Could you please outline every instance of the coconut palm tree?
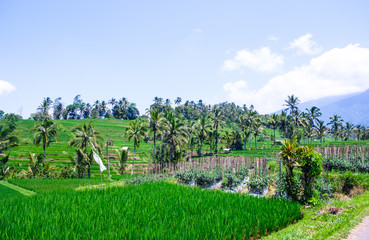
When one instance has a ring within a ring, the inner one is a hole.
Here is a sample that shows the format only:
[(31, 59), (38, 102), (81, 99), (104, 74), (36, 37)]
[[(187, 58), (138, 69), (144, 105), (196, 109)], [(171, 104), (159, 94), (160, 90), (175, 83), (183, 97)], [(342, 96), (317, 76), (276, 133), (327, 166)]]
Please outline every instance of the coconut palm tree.
[(274, 134), (273, 132), (274, 137), (273, 146), (276, 142), (276, 133), (275, 135), (276, 130), (278, 127), (280, 123), (279, 115), (278, 114), (274, 114), (270, 116), (269, 115), (268, 122), (269, 125), (271, 129), (272, 127)]
[(296, 98), (294, 95), (290, 95), (292, 96), (288, 96), (288, 98), (285, 102), (284, 106), (288, 107), (284, 110), (286, 111), (288, 110), (290, 111), (290, 115), (294, 118), (295, 122), (295, 125), (297, 125), (297, 119), (299, 111), (298, 106), (297, 106), (300, 102), (300, 101), (297, 96)]
[(128, 141), (133, 141), (134, 145), (134, 151), (133, 160), (132, 164), (131, 175), (133, 175), (133, 171), (135, 160), (136, 147), (137, 148), (141, 147), (140, 146), (140, 144), (144, 137), (146, 133), (147, 128), (148, 128), (147, 124), (140, 121), (140, 119), (136, 119), (136, 120), (130, 122), (128, 127), (124, 133), (123, 135), (126, 139)]
[(202, 156), (202, 149), (204, 141), (206, 138), (211, 128), (211, 124), (210, 124), (208, 116), (204, 115), (202, 116), (201, 116), (197, 123), (197, 127), (198, 131), (197, 130), (199, 141), (200, 139), (200, 156)]
[(193, 135), (197, 135), (197, 126), (195, 122), (194, 121), (190, 121), (186, 124), (187, 128), (188, 142), (188, 158), (190, 159), (192, 158), (191, 149), (192, 146), (191, 145), (193, 141)]
[(77, 171), (78, 178), (83, 178), (83, 176), (84, 170), (86, 165), (88, 165), (88, 155), (84, 153), (82, 149), (81, 148), (77, 148), (75, 151), (74, 155), (72, 155), (64, 151), (63, 152), (71, 161), (73, 165), (73, 166)]
[(249, 139), (251, 131), (250, 130), (249, 121), (248, 123), (247, 119), (245, 115), (240, 115), (238, 118), (237, 123), (239, 127), (241, 130), (243, 136), (244, 150), (246, 150), (246, 148), (247, 140)]
[[(253, 110), (253, 106), (247, 111), (246, 112), (246, 121), (249, 127), (248, 126), (249, 131), (249, 135), (251, 135), (254, 124), (259, 118), (257, 111)], [(251, 138), (249, 138), (249, 150), (251, 150)]]
[(46, 147), (55, 139), (57, 132), (57, 126), (52, 120), (45, 118), (42, 122), (35, 125), (31, 130), (34, 134), (34, 142), (37, 146), (41, 142), (42, 142), (44, 155), (43, 155), (45, 160), (46, 158)]
[(49, 116), (49, 111), (53, 102), (50, 98), (51, 97), (46, 97), (48, 98), (44, 98), (44, 99), (40, 105), (37, 109), (38, 110), (41, 112), (41, 116), (44, 118), (50, 117)]
[(178, 148), (179, 150), (179, 146), (186, 144), (187, 142), (188, 133), (184, 121), (176, 117), (173, 111), (171, 111), (166, 114), (165, 119), (162, 124), (163, 140), (163, 142), (169, 144), (171, 149), (170, 154), (169, 160), (172, 161), (175, 157), (175, 153)]
[(316, 122), (315, 127), (314, 125), (317, 134), (319, 138), (321, 143), (322, 143), (323, 139), (324, 136), (327, 130), (328, 130), (325, 124), (324, 125), (324, 121), (322, 120), (317, 119)]
[(342, 120), (341, 116), (335, 115), (334, 116), (329, 118), (330, 120), (330, 122), (326, 125), (332, 125), (331, 129), (331, 133), (332, 133), (335, 139), (336, 142), (339, 134), (340, 127), (342, 127), (343, 119)]
[(349, 122), (346, 122), (345, 125), (342, 130), (342, 136), (345, 141), (349, 140), (349, 139), (352, 134), (354, 129), (354, 125)]
[[(84, 154), (85, 157), (88, 156), (87, 153), (88, 149), (96, 150), (96, 151), (100, 152), (100, 144), (99, 140), (103, 139), (102, 138), (99, 132), (94, 130), (93, 124), (93, 120), (88, 123), (85, 122), (82, 126), (75, 126), (75, 127), (71, 129), (71, 131), (74, 135), (74, 137), (70, 140), (68, 145), (69, 147), (74, 146), (81, 149)], [(90, 178), (91, 174), (90, 169), (93, 159), (94, 158), (87, 158), (86, 161), (87, 161), (88, 173), (88, 178)]]
[(156, 142), (157, 138), (157, 134), (160, 133), (160, 126), (163, 120), (163, 118), (161, 114), (160, 114), (158, 110), (154, 109), (150, 111), (150, 115), (149, 122), (150, 132), (153, 133), (153, 144), (154, 142), (153, 150), (154, 156), (155, 154)]
[(311, 107), (310, 109), (306, 108), (307, 113), (309, 117), (309, 120), (312, 122), (322, 115), (322, 113), (321, 113), (319, 108), (315, 106)]
[(34, 153), (28, 152), (27, 154), (29, 159), (29, 163), (28, 170), (31, 174), (33, 178), (36, 178), (37, 174), (39, 174), (41, 170), (43, 163), (42, 155)]
[(362, 140), (363, 136), (365, 132), (365, 127), (360, 124), (358, 125), (356, 125), (353, 130), (353, 131), (355, 134), (358, 141), (361, 140)]
[(252, 131), (253, 136), (254, 134), (255, 144), (255, 149), (257, 149), (257, 136), (261, 134), (265, 134), (265, 130), (261, 120), (260, 119), (256, 119), (253, 124), (251, 129)]
[(5, 128), (7, 127), (3, 126), (4, 125), (0, 126), (0, 153), (2, 153), (12, 147), (17, 145), (18, 141), (18, 137), (15, 135), (13, 129), (9, 128)]
[(179, 97), (178, 96), (175, 100), (175, 104), (179, 106), (182, 101), (183, 100)]
[(218, 134), (219, 125), (223, 122), (223, 118), (224, 118), (223, 112), (219, 107), (215, 106), (213, 108), (212, 114), (210, 116), (213, 122), (213, 127), (215, 130), (216, 143), (215, 144), (216, 146), (215, 153), (218, 153), (219, 132)]

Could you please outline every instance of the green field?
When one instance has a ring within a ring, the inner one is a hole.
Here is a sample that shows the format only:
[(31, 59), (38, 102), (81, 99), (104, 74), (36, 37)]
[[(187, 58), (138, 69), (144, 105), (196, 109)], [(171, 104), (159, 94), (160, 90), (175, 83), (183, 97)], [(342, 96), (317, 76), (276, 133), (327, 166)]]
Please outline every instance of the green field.
[[(106, 139), (114, 140), (114, 145), (110, 147), (109, 154), (111, 163), (112, 175), (117, 173), (113, 170), (114, 165), (117, 161), (116, 159), (115, 149), (119, 149), (124, 146), (131, 147), (133, 156), (133, 142), (126, 142), (122, 135), (125, 129), (128, 125), (130, 121), (113, 119), (93, 119), (95, 130), (99, 132), (103, 138), (102, 143), (103, 144), (102, 151), (103, 160), (106, 165)], [(72, 164), (67, 155), (63, 154), (63, 150), (73, 155), (75, 148), (68, 148), (68, 143), (72, 136), (69, 130), (78, 125), (91, 121), (91, 119), (87, 119), (85, 120), (54, 120), (58, 125), (62, 126), (62, 130), (58, 131), (56, 141), (51, 143), (46, 149), (46, 156), (47, 160), (60, 169), (64, 165)], [(27, 152), (38, 153), (43, 153), (42, 145), (35, 145), (33, 142), (33, 133), (29, 130), (38, 122), (31, 120), (18, 120), (16, 133), (19, 135), (20, 141), (19, 145), (11, 149), (11, 159), (8, 165), (10, 166), (14, 166), (18, 169), (28, 169), (28, 160), (26, 156)], [(151, 142), (142, 142), (140, 148), (136, 151), (135, 172), (140, 172), (140, 169), (145, 167), (146, 164), (150, 157), (150, 150), (153, 145)], [(97, 164), (93, 164), (91, 168), (92, 175), (99, 176), (99, 168)], [(103, 174), (107, 176), (106, 170)], [(131, 159), (127, 162), (130, 163)]]
[(205, 191), (198, 188), (191, 188), (168, 183), (158, 182), (160, 183), (148, 183), (137, 186), (118, 187), (101, 190), (73, 191), (69, 190), (43, 194), (30, 198), (0, 203), (0, 239), (7, 239), (118, 239), (247, 239), (252, 235), (271, 233), (301, 218), (299, 204), (276, 199), (257, 198), (250, 196), (234, 194), (229, 194), (217, 191)]
[(0, 202), (3, 201), (5, 202), (11, 200), (19, 198), (22, 199), (23, 197), (23, 195), (19, 192), (0, 183)]

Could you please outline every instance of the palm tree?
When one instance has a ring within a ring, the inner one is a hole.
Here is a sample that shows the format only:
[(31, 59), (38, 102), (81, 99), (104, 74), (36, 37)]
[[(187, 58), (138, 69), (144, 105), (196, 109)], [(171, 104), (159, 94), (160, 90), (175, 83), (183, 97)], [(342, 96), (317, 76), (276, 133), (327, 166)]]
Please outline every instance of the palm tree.
[(122, 150), (115, 149), (117, 156), (117, 157), (119, 161), (117, 164), (120, 174), (124, 174), (125, 169), (126, 167), (126, 163), (128, 159), (128, 150), (126, 150), (122, 149)]
[(140, 146), (141, 141), (144, 137), (146, 133), (147, 125), (138, 119), (135, 120), (130, 122), (128, 127), (125, 131), (123, 135), (126, 139), (128, 141), (133, 141), (134, 145), (134, 153), (133, 160), (132, 164), (131, 175), (133, 175), (133, 171), (135, 160), (135, 156), (136, 148), (139, 148)]
[(241, 130), (243, 135), (244, 149), (245, 150), (246, 150), (246, 146), (248, 138), (250, 137), (250, 132), (251, 134), (249, 123), (246, 118), (245, 115), (240, 115), (237, 122)]
[(213, 122), (213, 127), (215, 128), (216, 146), (215, 153), (218, 153), (218, 149), (219, 135), (218, 130), (219, 126), (223, 121), (223, 116), (224, 118), (223, 111), (221, 109), (214, 105), (212, 114), (210, 116)]
[(183, 145), (187, 143), (187, 139), (188, 133), (184, 121), (176, 117), (173, 111), (171, 111), (167, 113), (166, 118), (163, 122), (162, 124), (163, 138), (163, 142), (164, 142), (169, 144), (171, 148), (170, 155), (170, 161), (172, 161), (175, 156), (176, 149), (181, 145)]
[(342, 135), (343, 133), (343, 137), (345, 141), (349, 140), (350, 136), (351, 136), (354, 129), (354, 125), (349, 122), (346, 122), (344, 127), (343, 130)]
[(12, 147), (17, 145), (18, 141), (18, 138), (14, 133), (13, 129), (9, 128), (5, 128), (2, 124), (2, 126), (0, 126), (0, 153), (2, 153)]
[[(254, 125), (254, 124), (259, 118), (257, 111), (253, 110), (253, 107), (249, 107), (251, 108), (247, 111), (246, 112), (246, 120), (249, 127), (249, 134), (250, 136)], [(251, 150), (251, 137), (249, 140), (249, 150)]]
[(71, 160), (74, 167), (75, 169), (76, 167), (77, 171), (78, 178), (82, 178), (85, 166), (88, 165), (88, 155), (84, 153), (82, 149), (80, 148), (76, 149), (76, 150), (74, 155), (70, 155), (70, 154), (64, 151), (63, 150), (63, 154), (67, 155), (70, 160)]
[(208, 120), (208, 118), (206, 115), (202, 115), (204, 116), (201, 116), (197, 123), (198, 135), (200, 142), (200, 158), (202, 155), (202, 149), (203, 143), (207, 136), (209, 131), (210, 131), (211, 125)]
[(30, 131), (35, 132), (34, 137), (34, 142), (37, 146), (42, 141), (44, 155), (44, 159), (46, 159), (46, 147), (55, 139), (57, 132), (57, 127), (55, 123), (49, 119), (45, 118), (41, 123), (35, 125)]
[(40, 169), (43, 163), (42, 156), (42, 155), (34, 153), (28, 152), (27, 154), (29, 159), (29, 163), (28, 170), (32, 175), (33, 178), (36, 178), (37, 174), (39, 173), (41, 169)]
[(276, 136), (275, 132), (278, 127), (280, 122), (278, 121), (280, 121), (279, 116), (278, 114), (275, 114), (271, 115), (268, 119), (268, 123), (271, 129), (272, 128), (274, 132), (274, 137), (273, 146), (276, 142)]
[(362, 138), (365, 132), (365, 127), (360, 124), (358, 125), (356, 125), (353, 130), (353, 131), (355, 134), (358, 141), (361, 140), (362, 140)]
[(321, 143), (322, 143), (323, 139), (324, 136), (327, 130), (327, 128), (325, 124), (324, 126), (324, 121), (322, 120), (317, 119), (316, 121), (315, 128), (317, 134), (319, 138)]
[(296, 126), (297, 124), (297, 119), (299, 110), (297, 106), (300, 102), (300, 101), (297, 96), (296, 98), (294, 95), (290, 95), (292, 96), (288, 96), (288, 98), (285, 102), (284, 106), (287, 106), (286, 111), (289, 110), (290, 110), (290, 115), (294, 118)]
[(193, 135), (196, 135), (197, 133), (197, 128), (196, 130), (197, 126), (196, 123), (194, 121), (190, 121), (187, 123), (187, 127), (186, 131), (187, 129), (188, 141), (188, 149), (189, 153), (188, 154), (188, 158), (190, 159), (192, 158), (191, 149), (191, 144), (193, 139)]
[(40, 105), (37, 109), (38, 110), (41, 112), (41, 116), (44, 118), (48, 117), (49, 115), (49, 111), (51, 107), (51, 104), (54, 102), (49, 98), (51, 97), (46, 97), (48, 98), (44, 98), (44, 99)]
[(336, 142), (339, 134), (339, 130), (342, 125), (343, 121), (344, 120), (340, 117), (342, 116), (335, 115), (334, 116), (329, 118), (330, 120), (330, 122), (326, 125), (332, 125), (331, 130), (332, 133), (335, 139)]
[(264, 134), (265, 132), (264, 126), (263, 126), (261, 121), (262, 120), (258, 119), (255, 121), (254, 122), (252, 126), (252, 132), (254, 136), (255, 142), (255, 149), (257, 149), (257, 136), (261, 134)]
[(183, 100), (179, 97), (178, 96), (175, 100), (175, 104), (180, 105), (180, 104), (182, 101)]
[[(82, 126), (76, 126), (70, 130), (72, 131), (70, 132), (74, 133), (74, 137), (70, 140), (68, 145), (69, 147), (74, 146), (75, 146), (80, 149), (81, 149), (84, 154), (85, 158), (87, 155), (87, 151), (89, 147), (93, 150), (96, 150), (100, 152), (100, 144), (99, 140), (103, 139), (102, 138), (99, 132), (95, 131), (94, 127), (93, 126), (93, 120), (88, 123), (85, 122)], [(90, 169), (92, 162), (93, 158), (87, 158), (88, 172), (88, 178), (90, 178), (91, 174)]]
[(322, 113), (321, 113), (319, 108), (315, 106), (311, 107), (310, 109), (306, 108), (307, 113), (309, 117), (309, 120), (312, 122), (322, 115)]
[(158, 110), (154, 109), (150, 111), (150, 115), (149, 122), (150, 132), (154, 133), (153, 134), (153, 141), (154, 145), (153, 150), (154, 155), (155, 155), (155, 151), (156, 145), (157, 134), (160, 133), (160, 126), (162, 122), (162, 116), (159, 112)]

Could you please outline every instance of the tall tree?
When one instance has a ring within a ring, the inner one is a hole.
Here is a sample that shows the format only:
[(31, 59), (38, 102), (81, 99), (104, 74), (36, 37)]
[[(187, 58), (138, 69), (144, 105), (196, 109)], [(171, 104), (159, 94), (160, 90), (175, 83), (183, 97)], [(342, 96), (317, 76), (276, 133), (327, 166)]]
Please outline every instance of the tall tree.
[(255, 120), (255, 121), (252, 126), (252, 134), (254, 135), (255, 143), (255, 149), (257, 149), (257, 136), (261, 135), (259, 134), (264, 134), (265, 132), (265, 130), (261, 120), (259, 119)]
[(157, 134), (160, 133), (160, 126), (162, 123), (162, 119), (163, 119), (161, 114), (160, 114), (158, 110), (154, 109), (150, 111), (149, 123), (150, 131), (153, 135), (153, 144), (154, 142), (153, 150), (154, 156), (155, 154), (156, 142), (157, 138)]
[(175, 159), (176, 154), (175, 154), (177, 149), (179, 149), (179, 146), (187, 143), (187, 129), (185, 125), (184, 121), (175, 116), (174, 112), (170, 110), (166, 115), (162, 125), (163, 137), (163, 141), (164, 143), (169, 144), (171, 150), (170, 152), (170, 156), (169, 160), (172, 161)]
[(123, 135), (126, 139), (128, 141), (133, 141), (134, 145), (134, 153), (133, 160), (132, 164), (131, 175), (133, 175), (133, 171), (135, 160), (136, 147), (137, 148), (141, 147), (140, 146), (140, 144), (144, 137), (146, 133), (147, 127), (149, 126), (145, 125), (147, 124), (142, 122), (138, 119), (135, 120), (130, 122), (128, 127), (124, 133)]
[(178, 96), (175, 100), (175, 104), (177, 105), (181, 105), (180, 104), (182, 101), (183, 100), (179, 97)]
[[(88, 156), (87, 152), (88, 150), (89, 149), (96, 150), (100, 152), (100, 144), (99, 140), (103, 139), (102, 138), (99, 132), (94, 130), (93, 121), (91, 121), (88, 123), (85, 122), (82, 126), (76, 126), (71, 129), (71, 131), (74, 135), (74, 137), (70, 140), (68, 145), (69, 147), (74, 146), (81, 149), (84, 154), (84, 156)], [(91, 172), (90, 170), (93, 159), (89, 157), (85, 160), (87, 160), (88, 174), (88, 178), (92, 177), (91, 176)]]
[(56, 119), (61, 119), (63, 110), (64, 108), (63, 104), (61, 102), (61, 97), (59, 97), (54, 100), (53, 109), (53, 118)]
[(245, 115), (240, 115), (237, 122), (242, 132), (243, 137), (244, 149), (245, 151), (246, 149), (247, 141), (249, 138), (251, 133), (250, 129), (249, 122)]
[(204, 115), (202, 116), (201, 116), (197, 123), (198, 135), (200, 142), (200, 156), (202, 156), (202, 149), (204, 141), (205, 140), (207, 136), (209, 131), (210, 131), (211, 125), (209, 122), (209, 120), (208, 116)]
[(3, 125), (1, 125), (0, 128), (0, 154), (12, 147), (17, 146), (19, 140), (17, 136), (12, 129)]
[(274, 114), (270, 116), (269, 115), (268, 122), (268, 123), (271, 129), (273, 129), (273, 134), (274, 136), (273, 141), (273, 145), (275, 145), (276, 141), (276, 130), (278, 127), (280, 123), (279, 115), (278, 114)]
[(318, 119), (316, 120), (315, 129), (317, 134), (319, 138), (321, 143), (322, 143), (323, 139), (323, 137), (324, 137), (327, 130), (327, 128), (325, 124), (324, 125), (324, 121)]
[(342, 128), (343, 118), (342, 120), (341, 116), (335, 115), (334, 116), (329, 118), (330, 120), (330, 122), (326, 125), (332, 125), (331, 129), (331, 133), (332, 133), (335, 139), (336, 142), (339, 135), (339, 131), (341, 126)]
[(300, 101), (297, 96), (296, 98), (294, 95), (290, 95), (292, 96), (288, 96), (288, 98), (285, 102), (284, 106), (288, 107), (285, 109), (286, 111), (289, 110), (290, 112), (290, 114), (293, 118), (295, 122), (296, 127), (297, 125), (297, 120), (299, 113), (298, 105), (300, 102)]
[(46, 159), (46, 147), (55, 139), (57, 132), (57, 127), (55, 123), (52, 120), (45, 118), (42, 122), (35, 125), (31, 130), (34, 134), (34, 143), (37, 145), (41, 143), (42, 141), (44, 159)]
[(48, 118), (49, 116), (49, 111), (51, 107), (51, 104), (54, 102), (49, 98), (51, 97), (46, 97), (48, 98), (44, 98), (44, 99), (37, 109), (38, 110), (40, 111), (43, 118)]
[(215, 147), (216, 145), (215, 153), (218, 153), (218, 146), (219, 138), (219, 134), (218, 130), (220, 125), (223, 121), (224, 116), (223, 113), (223, 112), (219, 107), (215, 106), (214, 106), (212, 110), (212, 114), (210, 116), (213, 122), (213, 127), (215, 130)]

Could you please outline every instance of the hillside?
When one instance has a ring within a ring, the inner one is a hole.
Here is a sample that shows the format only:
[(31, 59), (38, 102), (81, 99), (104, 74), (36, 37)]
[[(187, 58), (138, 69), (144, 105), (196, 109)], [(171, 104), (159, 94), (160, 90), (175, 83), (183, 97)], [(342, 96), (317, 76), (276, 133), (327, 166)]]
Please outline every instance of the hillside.
[[(114, 140), (114, 145), (110, 149), (109, 154), (112, 166), (118, 161), (115, 158), (116, 154), (114, 149), (119, 149), (124, 146), (128, 146), (133, 152), (133, 142), (126, 142), (122, 135), (129, 122), (125, 120), (109, 119), (93, 119), (94, 126), (96, 131), (100, 132), (104, 143), (102, 150), (102, 155), (104, 163), (106, 163), (106, 139)], [(68, 148), (68, 143), (72, 136), (68, 131), (73, 127), (91, 121), (91, 119), (84, 120), (55, 120), (55, 122), (64, 128), (64, 131), (59, 131), (57, 135), (56, 141), (51, 143), (46, 149), (46, 159), (59, 168), (66, 164), (71, 164), (71, 162), (68, 158), (68, 156), (63, 154), (63, 150), (73, 155), (75, 148)], [(33, 142), (33, 134), (28, 130), (34, 126), (36, 122), (32, 120), (19, 120), (17, 123), (17, 130), (20, 140), (20, 145), (11, 149), (11, 159), (8, 164), (15, 166), (18, 168), (27, 169), (28, 165), (28, 160), (26, 155), (28, 152), (37, 153), (43, 153), (42, 145), (36, 146)], [(140, 169), (142, 164), (146, 165), (147, 155), (153, 144), (150, 142), (142, 142), (137, 152), (135, 171)], [(98, 165), (94, 164), (91, 168), (93, 175), (99, 175)], [(107, 175), (107, 170), (103, 173)]]
[[(301, 111), (306, 111), (306, 108), (310, 108), (316, 106), (320, 108), (322, 114), (321, 119), (328, 123), (330, 118), (334, 115), (340, 115), (345, 122), (350, 122), (356, 125), (361, 124), (369, 127), (369, 89), (364, 92), (344, 95), (327, 97), (309, 101), (301, 103), (298, 106)], [(280, 110), (275, 113), (279, 113), (283, 110)]]

